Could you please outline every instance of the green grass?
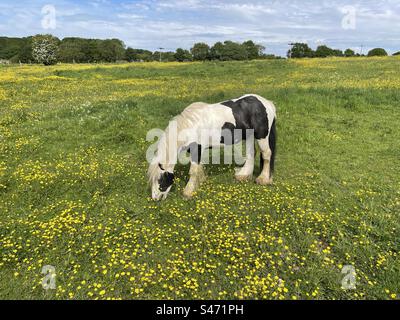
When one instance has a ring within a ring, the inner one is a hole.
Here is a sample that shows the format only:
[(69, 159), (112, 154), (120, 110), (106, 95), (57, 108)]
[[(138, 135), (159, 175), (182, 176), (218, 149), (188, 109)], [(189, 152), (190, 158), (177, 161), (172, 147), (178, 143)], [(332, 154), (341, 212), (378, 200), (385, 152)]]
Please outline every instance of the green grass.
[[(398, 120), (400, 95), (399, 59), (394, 58), (232, 62), (221, 63), (102, 65), (60, 65), (48, 68), (36, 66), (0, 66), (0, 299), (102, 299), (111, 298), (134, 299), (388, 299), (399, 298), (400, 178), (400, 136)], [(147, 183), (145, 154), (150, 143), (144, 139), (151, 128), (165, 128), (169, 120), (193, 101), (217, 102), (247, 93), (256, 93), (274, 101), (278, 109), (278, 151), (274, 186), (268, 187), (234, 182), (234, 166), (207, 166), (208, 179), (193, 200), (185, 201), (181, 194), (187, 180), (188, 167), (177, 167), (177, 182), (168, 199), (162, 203), (152, 203)], [(41, 270), (46, 264), (56, 267), (57, 290), (43, 290)], [(356, 290), (343, 290), (341, 286), (343, 265), (353, 265), (356, 271)]]

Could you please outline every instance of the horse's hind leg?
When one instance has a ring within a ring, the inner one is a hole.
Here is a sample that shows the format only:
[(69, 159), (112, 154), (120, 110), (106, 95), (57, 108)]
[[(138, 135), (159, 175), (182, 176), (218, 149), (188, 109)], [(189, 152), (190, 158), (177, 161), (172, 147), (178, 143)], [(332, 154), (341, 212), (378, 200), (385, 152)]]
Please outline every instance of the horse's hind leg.
[(250, 180), (253, 178), (254, 166), (255, 150), (254, 145), (254, 141), (249, 140), (247, 141), (246, 142), (246, 158), (244, 166), (238, 170), (235, 174), (235, 177), (237, 181), (245, 181)]
[(257, 140), (260, 148), (262, 165), (262, 170), (260, 176), (256, 179), (256, 183), (260, 185), (269, 185), (273, 183), (271, 168), (271, 164), (272, 150), (271, 150), (268, 138), (265, 139)]

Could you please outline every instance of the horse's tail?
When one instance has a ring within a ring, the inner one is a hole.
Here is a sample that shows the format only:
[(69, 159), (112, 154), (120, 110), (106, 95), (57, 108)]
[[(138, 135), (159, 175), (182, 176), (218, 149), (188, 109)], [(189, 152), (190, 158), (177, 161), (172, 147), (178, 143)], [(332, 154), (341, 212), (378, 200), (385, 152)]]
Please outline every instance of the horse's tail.
[[(270, 166), (270, 173), (272, 177), (272, 173), (273, 175), (275, 165), (276, 149), (277, 132), (276, 127), (276, 119), (273, 120), (273, 121), (269, 135), (269, 146), (271, 151)], [(264, 162), (262, 154), (260, 154), (260, 165), (262, 171), (264, 164)]]

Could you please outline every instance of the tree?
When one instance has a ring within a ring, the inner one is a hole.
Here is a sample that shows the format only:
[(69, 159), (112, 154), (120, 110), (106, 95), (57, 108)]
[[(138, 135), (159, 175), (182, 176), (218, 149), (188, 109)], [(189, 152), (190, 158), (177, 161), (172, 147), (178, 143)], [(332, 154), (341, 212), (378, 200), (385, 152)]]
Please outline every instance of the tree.
[(26, 42), (26, 38), (16, 38), (0, 37), (0, 59), (3, 59), (8, 60), (14, 57), (18, 56), (18, 55), (20, 51), (24, 46)]
[(148, 62), (153, 60), (152, 59), (153, 53), (151, 51), (147, 50), (138, 50), (138, 52), (137, 56), (139, 61), (144, 61)]
[(346, 49), (344, 53), (345, 56), (348, 57), (354, 57), (355, 55), (355, 51), (351, 49)]
[(102, 61), (101, 54), (99, 46), (100, 44), (103, 40), (91, 39), (83, 39), (82, 46), (82, 51), (84, 54), (85, 58), (85, 62), (93, 63), (96, 62)]
[(137, 54), (136, 50), (130, 47), (129, 46), (126, 50), (125, 55), (126, 60), (129, 62), (133, 62), (137, 60)]
[(315, 52), (315, 57), (319, 57), (323, 58), (331, 56), (334, 56), (334, 50), (330, 48), (325, 45), (320, 45), (322, 46), (318, 46)]
[(175, 56), (175, 52), (168, 51), (166, 52), (155, 51), (152, 55), (152, 61), (160, 61), (160, 56), (162, 62), (171, 62), (176, 61)]
[(222, 56), (224, 55), (224, 44), (221, 42), (217, 42), (211, 47), (210, 52), (210, 58), (213, 60), (222, 60)]
[(250, 60), (257, 59), (261, 57), (265, 49), (265, 47), (264, 46), (255, 44), (252, 40), (249, 40), (245, 42), (241, 45), (245, 48), (247, 54), (247, 58)]
[(89, 62), (90, 58), (87, 54), (87, 50), (85, 50), (85, 44), (90, 40), (78, 38), (65, 38), (61, 41), (58, 52), (58, 60), (66, 63), (70, 63), (74, 62), (79, 63)]
[(32, 54), (32, 37), (29, 37), (26, 41), (25, 45), (21, 48), (21, 50), (17, 56), (18, 62), (25, 63), (30, 63), (34, 61)]
[(34, 60), (32, 54), (32, 41), (33, 37), (29, 37), (27, 38), (23, 38), (24, 40), (24, 44), (17, 55), (12, 58), (11, 61), (14, 63), (19, 63), (17, 62), (26, 63), (32, 63)]
[(276, 59), (285, 59), (284, 57), (273, 55), (275, 54), (264, 54), (260, 57), (263, 59), (271, 60)]
[(224, 43), (218, 42), (211, 48), (210, 53), (210, 59), (223, 61), (238, 60), (245, 60), (248, 58), (248, 54), (244, 45), (231, 41), (225, 41)]
[(223, 54), (222, 55), (221, 60), (227, 61), (234, 60), (244, 60), (248, 59), (246, 48), (240, 44), (232, 41), (225, 41), (224, 44)]
[(394, 52), (393, 56), (397, 56), (400, 55), (400, 51), (395, 53)]
[(341, 57), (345, 56), (344, 55), (342, 50), (338, 49), (334, 49), (332, 53), (333, 53), (332, 56)]
[(291, 45), (293, 46), (292, 47), (288, 52), (288, 58), (304, 58), (308, 57), (310, 58), (314, 56), (314, 53), (312, 49), (305, 43), (295, 43)]
[(191, 53), (195, 61), (204, 61), (210, 58), (210, 48), (208, 44), (204, 43), (196, 43), (191, 49)]
[(381, 48), (377, 48), (370, 50), (368, 53), (368, 57), (377, 56), (386, 56), (388, 55), (385, 49)]
[(210, 50), (210, 59), (215, 60), (225, 61), (234, 60), (243, 60), (250, 59), (248, 60), (257, 59), (263, 57), (263, 52), (266, 48), (261, 45), (256, 44), (250, 40), (241, 44), (232, 41), (218, 42), (213, 45)]
[(117, 39), (108, 39), (100, 42), (98, 47), (100, 54), (100, 58), (102, 61), (109, 62), (115, 62), (119, 60), (123, 60), (125, 57), (125, 46), (123, 42), (121, 40)]
[(59, 42), (59, 39), (51, 35), (35, 35), (32, 40), (32, 57), (37, 63), (41, 63), (47, 66), (49, 65), (53, 65), (57, 63), (57, 55)]
[(134, 49), (129, 47), (126, 51), (125, 56), (126, 56), (126, 60), (130, 62), (137, 61), (152, 61), (153, 59), (153, 52), (149, 51), (150, 50), (138, 49)]
[(173, 62), (177, 61), (175, 57), (175, 52), (171, 51), (166, 51), (168, 52), (164, 52), (163, 57), (163, 61), (169, 62)]
[(174, 56), (176, 61), (182, 62), (186, 61), (190, 61), (192, 60), (192, 56), (190, 52), (187, 50), (181, 49), (183, 48), (178, 48), (175, 53)]
[(314, 54), (314, 57), (319, 57), (323, 58), (328, 57), (341, 57), (343, 56), (343, 52), (341, 50), (337, 49), (332, 49), (325, 45), (320, 45), (322, 46), (318, 46)]

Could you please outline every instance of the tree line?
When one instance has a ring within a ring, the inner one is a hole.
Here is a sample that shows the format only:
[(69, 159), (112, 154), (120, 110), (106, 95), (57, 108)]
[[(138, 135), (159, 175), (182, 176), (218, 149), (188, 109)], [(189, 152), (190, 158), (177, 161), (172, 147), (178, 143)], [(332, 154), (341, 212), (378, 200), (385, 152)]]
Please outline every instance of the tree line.
[[(333, 49), (325, 45), (320, 45), (314, 50), (305, 43), (293, 43), (290, 50), (288, 51), (287, 56), (289, 58), (314, 58), (337, 57), (356, 57), (365, 56), (365, 55), (356, 53), (351, 49), (347, 49), (343, 51), (338, 49)], [(375, 48), (370, 50), (367, 54), (368, 57), (377, 56), (389, 56), (386, 50), (382, 48)], [(400, 55), (400, 50), (399, 52), (392, 55)]]
[[(241, 43), (230, 41), (218, 42), (211, 46), (205, 43), (197, 43), (189, 50), (179, 48), (175, 51), (162, 52), (126, 47), (123, 41), (116, 39), (108, 39), (104, 40), (73, 37), (68, 37), (61, 40), (51, 35), (37, 35), (32, 37), (16, 38), (0, 37), (0, 60), (6, 60), (15, 63), (42, 63), (46, 65), (51, 65), (58, 62), (69, 63), (92, 63), (126, 61), (130, 62), (141, 61), (147, 62), (154, 61), (179, 62), (216, 60), (223, 61), (265, 59), (282, 58), (272, 55), (264, 54), (265, 47), (250, 40)], [(288, 53), (288, 58), (319, 58), (332, 56), (345, 57), (361, 56), (350, 49), (343, 51), (330, 48), (324, 44), (314, 50), (304, 43), (294, 43)], [(387, 52), (381, 48), (377, 48), (368, 52), (368, 56), (386, 56)]]
[(181, 62), (188, 61), (194, 61), (217, 60), (225, 61), (234, 60), (249, 60), (267, 58), (279, 58), (272, 55), (268, 55), (264, 54), (264, 47), (250, 40), (240, 43), (231, 41), (219, 42), (210, 47), (207, 43), (197, 43), (189, 50), (179, 48), (174, 52), (171, 51), (165, 52), (136, 49), (130, 47), (126, 48), (125, 44), (120, 39), (109, 39), (105, 40), (68, 37), (61, 40), (51, 35), (37, 35), (32, 37), (20, 38), (16, 38), (0, 37), (0, 60), (6, 60), (16, 63), (43, 63), (49, 65), (59, 62), (68, 63), (86, 63), (109, 62), (126, 61), (130, 62), (139, 61), (177, 61)]

